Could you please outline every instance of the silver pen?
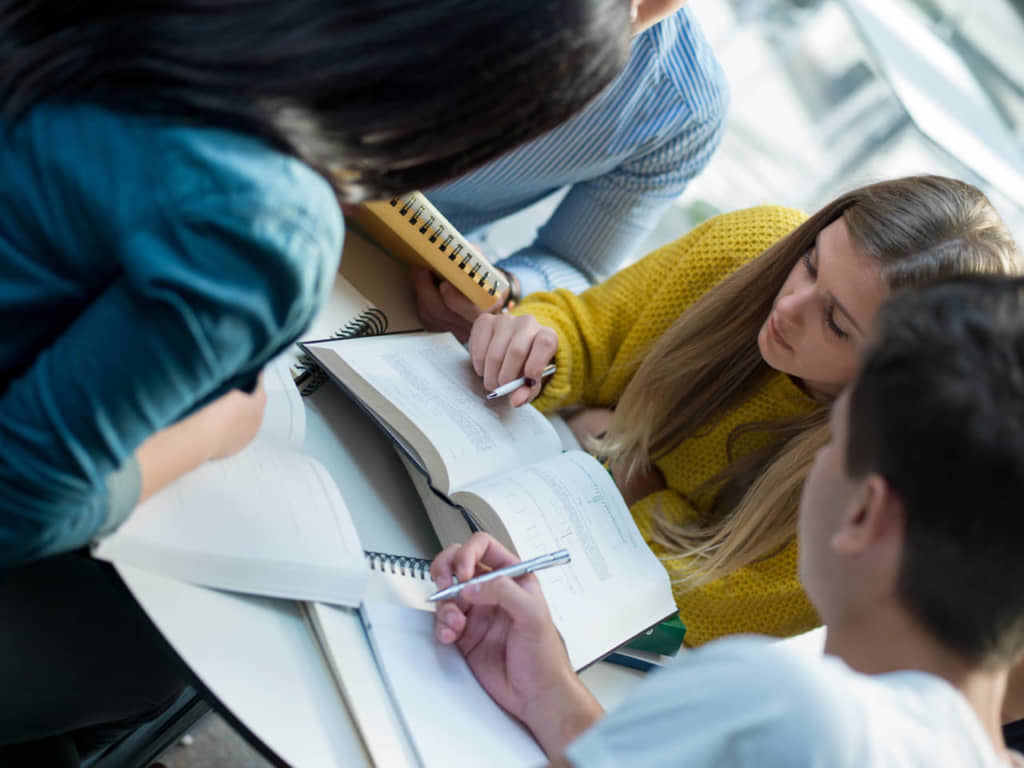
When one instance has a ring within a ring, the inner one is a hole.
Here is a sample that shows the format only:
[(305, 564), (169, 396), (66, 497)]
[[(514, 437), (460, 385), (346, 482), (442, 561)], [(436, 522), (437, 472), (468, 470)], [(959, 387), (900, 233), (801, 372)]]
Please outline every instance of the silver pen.
[(428, 603), (455, 597), (466, 587), (473, 584), (481, 584), (503, 576), (511, 578), (516, 578), (538, 570), (569, 563), (571, 559), (569, 551), (565, 549), (561, 549), (554, 552), (536, 557), (519, 563), (482, 574), (464, 582), (453, 583), (452, 585), (433, 594), (427, 598)]
[[(526, 384), (526, 377), (520, 377), (498, 387), (486, 395), (486, 400), (495, 399), (510, 394), (520, 387)], [(550, 362), (543, 370), (541, 374), (542, 379), (548, 377), (556, 372), (556, 365)]]

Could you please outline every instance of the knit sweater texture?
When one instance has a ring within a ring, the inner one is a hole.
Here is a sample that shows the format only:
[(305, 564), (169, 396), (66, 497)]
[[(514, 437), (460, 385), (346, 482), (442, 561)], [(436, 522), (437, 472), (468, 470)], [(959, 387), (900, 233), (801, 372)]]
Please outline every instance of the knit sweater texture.
[[(557, 370), (534, 404), (546, 413), (574, 405), (614, 407), (647, 349), (692, 303), (727, 276), (799, 225), (806, 217), (798, 211), (776, 206), (762, 206), (715, 217), (579, 296), (565, 290), (532, 294), (514, 312), (531, 315), (558, 333)], [(787, 374), (777, 373), (755, 393), (716, 420), (710, 428), (686, 440), (654, 463), (664, 476), (667, 487), (632, 504), (631, 513), (646, 541), (668, 570), (682, 621), (687, 625), (686, 643), (692, 647), (727, 634), (748, 633), (789, 636), (819, 625), (819, 620), (797, 577), (797, 545), (795, 539), (777, 553), (697, 588), (680, 581), (694, 571), (697, 561), (691, 556), (671, 556), (651, 538), (651, 515), (655, 505), (674, 522), (694, 520), (702, 500), (692, 493), (728, 465), (727, 440), (738, 425), (806, 414), (818, 406)]]

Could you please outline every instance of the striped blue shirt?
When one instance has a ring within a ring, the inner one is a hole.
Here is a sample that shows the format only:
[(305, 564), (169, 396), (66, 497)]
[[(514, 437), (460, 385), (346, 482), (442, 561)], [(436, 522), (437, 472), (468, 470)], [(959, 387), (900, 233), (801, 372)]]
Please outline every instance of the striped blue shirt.
[(453, 182), (427, 191), (428, 197), (461, 232), (478, 239), (481, 228), (525, 208), (552, 193), (568, 187), (565, 195), (532, 244), (498, 262), (518, 275), (525, 293), (562, 286), (578, 291), (614, 272), (634, 251), (668, 205), (705, 166), (721, 140), (728, 97), (726, 78), (692, 12), (685, 8), (635, 37), (625, 70), (585, 110), (556, 129)]

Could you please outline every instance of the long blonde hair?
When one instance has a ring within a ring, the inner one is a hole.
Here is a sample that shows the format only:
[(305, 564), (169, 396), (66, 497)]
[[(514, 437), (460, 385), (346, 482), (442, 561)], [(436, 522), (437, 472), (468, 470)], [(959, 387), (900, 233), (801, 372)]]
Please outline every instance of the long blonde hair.
[[(683, 441), (713, 427), (722, 416), (754, 394), (775, 373), (761, 358), (756, 338), (787, 276), (824, 227), (842, 216), (859, 251), (878, 262), (882, 279), (890, 293), (950, 276), (982, 273), (1021, 274), (1024, 270), (1020, 252), (997, 212), (981, 191), (965, 182), (937, 176), (918, 176), (871, 184), (840, 196), (701, 297), (649, 348), (618, 402), (607, 434), (594, 446), (629, 478), (646, 470)], [(693, 493), (693, 499), (710, 499), (696, 521), (685, 525), (669, 519), (656, 507), (652, 516), (654, 540), (666, 549), (666, 558), (686, 554), (697, 557), (696, 572), (685, 579), (696, 587), (772, 554), (794, 537), (800, 490), (817, 448), (827, 441), (827, 402), (800, 417), (767, 423), (744, 424), (733, 430), (728, 439), (729, 466)], [(768, 444), (737, 457), (741, 437), (753, 433), (769, 436)]]

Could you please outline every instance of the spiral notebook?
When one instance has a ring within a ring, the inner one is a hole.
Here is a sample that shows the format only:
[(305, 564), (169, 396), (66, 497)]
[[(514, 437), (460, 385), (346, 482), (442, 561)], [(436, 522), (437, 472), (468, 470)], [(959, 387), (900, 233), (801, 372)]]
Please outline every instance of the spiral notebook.
[(429, 267), (459, 290), (481, 309), (489, 309), (508, 288), (508, 282), (504, 274), (496, 268), (468, 241), (455, 228), (426, 197), (422, 192), (415, 191), (389, 199), (365, 203), (357, 207), (350, 219), (353, 224), (390, 254), (409, 263)]
[[(340, 269), (319, 312), (301, 338), (305, 340), (340, 339), (379, 335), (394, 331), (419, 330), (422, 326), (415, 310), (415, 299), (407, 269), (356, 232), (349, 230), (346, 234)], [(290, 371), (301, 395), (305, 397), (316, 391), (326, 379), (325, 374), (296, 344), (290, 352)]]

